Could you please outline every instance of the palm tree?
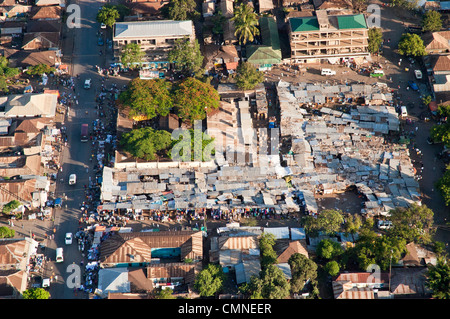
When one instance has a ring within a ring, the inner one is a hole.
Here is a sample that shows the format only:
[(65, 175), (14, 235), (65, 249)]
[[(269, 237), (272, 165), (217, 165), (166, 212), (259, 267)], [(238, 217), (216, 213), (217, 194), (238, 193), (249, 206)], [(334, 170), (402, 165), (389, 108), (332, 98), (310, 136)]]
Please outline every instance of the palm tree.
[(254, 40), (254, 37), (260, 33), (258, 27), (259, 22), (258, 21), (258, 15), (253, 11), (252, 7), (248, 6), (247, 4), (241, 3), (240, 6), (235, 9), (235, 16), (231, 19), (234, 23), (235, 27), (235, 36), (237, 36), (241, 44), (245, 44)]

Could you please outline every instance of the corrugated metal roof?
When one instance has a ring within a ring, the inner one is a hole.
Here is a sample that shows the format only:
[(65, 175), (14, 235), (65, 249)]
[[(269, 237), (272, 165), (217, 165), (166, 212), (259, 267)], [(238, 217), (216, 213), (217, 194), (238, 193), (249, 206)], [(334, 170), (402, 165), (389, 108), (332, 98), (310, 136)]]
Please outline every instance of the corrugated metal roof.
[(290, 18), (289, 21), (291, 28), (292, 32), (317, 31), (319, 30), (319, 26), (318, 21), (316, 17), (299, 17), (297, 18)]
[(191, 36), (193, 33), (193, 25), (191, 20), (185, 21), (160, 20), (156, 21), (130, 22), (117, 22), (115, 25), (115, 33), (114, 37), (117, 38), (138, 37), (165, 36)]
[(339, 29), (366, 29), (367, 27), (366, 21), (364, 16), (363, 14), (359, 14), (357, 15), (341, 16), (337, 16), (338, 23), (339, 27)]

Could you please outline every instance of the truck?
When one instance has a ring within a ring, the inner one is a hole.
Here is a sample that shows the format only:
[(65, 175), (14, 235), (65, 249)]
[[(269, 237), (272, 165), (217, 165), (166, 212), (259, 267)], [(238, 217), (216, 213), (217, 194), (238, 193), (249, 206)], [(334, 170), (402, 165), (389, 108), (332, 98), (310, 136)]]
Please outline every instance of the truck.
[(87, 142), (88, 140), (88, 124), (82, 124), (81, 127), (81, 142)]

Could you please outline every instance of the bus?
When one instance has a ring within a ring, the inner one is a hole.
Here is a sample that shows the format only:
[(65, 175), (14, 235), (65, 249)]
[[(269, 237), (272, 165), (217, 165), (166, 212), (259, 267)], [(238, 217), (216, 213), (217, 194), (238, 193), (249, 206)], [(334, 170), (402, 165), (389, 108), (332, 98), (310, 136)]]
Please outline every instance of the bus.
[(88, 140), (88, 124), (82, 124), (81, 129), (81, 142), (87, 142)]

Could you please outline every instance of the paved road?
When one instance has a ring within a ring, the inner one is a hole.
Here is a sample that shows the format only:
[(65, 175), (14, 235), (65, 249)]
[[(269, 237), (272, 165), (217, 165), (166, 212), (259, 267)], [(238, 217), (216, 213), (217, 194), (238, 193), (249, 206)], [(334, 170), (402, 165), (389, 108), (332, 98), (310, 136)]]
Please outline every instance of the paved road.
[[(99, 25), (95, 20), (96, 13), (102, 4), (95, 1), (90, 0), (86, 1), (76, 1), (81, 10), (81, 28), (73, 29), (66, 32), (64, 56), (71, 58), (72, 68), (72, 75), (81, 75), (75, 82), (75, 93), (77, 94), (78, 104), (71, 107), (65, 123), (67, 129), (68, 145), (63, 151), (61, 160), (63, 171), (58, 175), (57, 193), (67, 195), (66, 205), (55, 214), (54, 226), (56, 230), (55, 241), (50, 241), (48, 255), (54, 261), (55, 247), (64, 247), (64, 263), (53, 264), (55, 274), (58, 278), (57, 282), (53, 284), (50, 291), (53, 298), (62, 299), (83, 298), (82, 293), (74, 294), (74, 290), (67, 286), (66, 280), (69, 275), (66, 268), (73, 263), (80, 264), (82, 257), (77, 248), (76, 242), (68, 246), (64, 244), (64, 238), (66, 231), (75, 234), (78, 229), (78, 221), (81, 215), (80, 205), (84, 198), (84, 185), (89, 185), (89, 176), (93, 176), (89, 158), (92, 153), (92, 146), (89, 142), (85, 143), (80, 142), (81, 124), (86, 123), (91, 128), (92, 121), (96, 118), (95, 98), (100, 89), (101, 83), (101, 77), (94, 69), (94, 65), (104, 65), (107, 57), (98, 55), (100, 48), (97, 44), (97, 32), (100, 31)], [(77, 185), (68, 186), (68, 178), (70, 174), (77, 174)], [(92, 79), (92, 87), (88, 91), (83, 88), (84, 81), (88, 78)]]

